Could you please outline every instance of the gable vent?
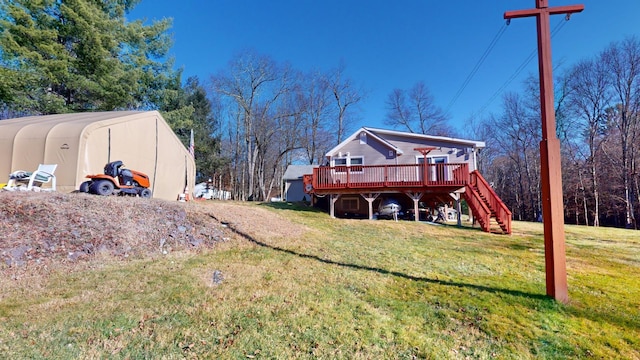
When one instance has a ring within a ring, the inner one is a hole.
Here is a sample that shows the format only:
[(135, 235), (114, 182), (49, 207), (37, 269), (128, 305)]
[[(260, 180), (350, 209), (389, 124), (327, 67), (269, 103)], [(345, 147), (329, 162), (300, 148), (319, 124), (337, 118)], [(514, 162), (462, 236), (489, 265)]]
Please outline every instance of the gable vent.
[(365, 132), (361, 132), (359, 136), (360, 144), (367, 144), (367, 134)]

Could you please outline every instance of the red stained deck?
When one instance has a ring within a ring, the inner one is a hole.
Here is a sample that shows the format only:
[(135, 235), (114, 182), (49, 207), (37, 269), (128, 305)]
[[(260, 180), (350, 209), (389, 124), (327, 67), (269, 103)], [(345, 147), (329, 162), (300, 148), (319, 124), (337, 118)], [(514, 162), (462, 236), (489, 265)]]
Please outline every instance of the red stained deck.
[(440, 194), (447, 195), (460, 189), (465, 188), (462, 195), (474, 213), (476, 219), (484, 231), (491, 231), (491, 219), (493, 217), (504, 233), (511, 234), (511, 212), (501, 200), (478, 171), (469, 172), (468, 163), (446, 163), (442, 164), (373, 165), (364, 166), (358, 165), (352, 166), (320, 167), (314, 168), (313, 174), (304, 175), (303, 181), (307, 192), (319, 195), (334, 194), (365, 194), (397, 192), (406, 193), (422, 193), (436, 196)]
[(469, 184), (469, 175), (468, 164), (447, 163), (449, 164), (427, 164), (385, 165), (320, 167), (314, 169), (312, 179), (305, 181), (306, 184), (310, 180), (315, 194), (376, 191), (422, 191), (430, 189), (436, 192), (450, 192)]

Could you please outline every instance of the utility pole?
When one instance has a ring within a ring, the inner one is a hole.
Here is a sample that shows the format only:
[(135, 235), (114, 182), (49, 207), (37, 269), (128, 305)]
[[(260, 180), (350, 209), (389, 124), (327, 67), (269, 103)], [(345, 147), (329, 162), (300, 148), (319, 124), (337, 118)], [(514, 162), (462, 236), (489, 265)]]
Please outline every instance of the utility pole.
[(546, 283), (547, 295), (561, 302), (568, 302), (565, 248), (564, 219), (561, 165), (560, 142), (556, 134), (556, 130), (551, 53), (550, 15), (561, 14), (570, 14), (580, 12), (584, 9), (583, 5), (563, 6), (548, 8), (548, 0), (536, 0), (536, 9), (510, 11), (504, 12), (504, 19), (509, 19), (535, 16), (537, 23), (537, 31), (540, 89), (540, 97), (542, 132), (542, 139), (540, 143), (542, 200), (544, 232)]

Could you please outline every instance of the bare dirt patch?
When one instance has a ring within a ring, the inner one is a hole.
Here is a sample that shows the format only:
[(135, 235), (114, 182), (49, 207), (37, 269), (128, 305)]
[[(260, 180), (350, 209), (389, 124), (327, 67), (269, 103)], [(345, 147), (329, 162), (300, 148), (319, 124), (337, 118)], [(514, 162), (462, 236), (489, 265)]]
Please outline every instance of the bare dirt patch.
[(294, 238), (298, 236), (303, 232), (308, 231), (306, 227), (293, 223), (284, 217), (266, 209), (255, 206), (232, 202), (213, 202), (200, 209), (224, 224), (227, 224), (233, 228), (253, 237), (262, 240), (270, 240), (276, 238)]
[(241, 232), (261, 241), (277, 238), (296, 236), (306, 229), (302, 226), (294, 224), (278, 214), (258, 206), (232, 202), (205, 201), (184, 203), (119, 196), (104, 197), (80, 193), (75, 194), (16, 192), (0, 191), (0, 269), (33, 268), (45, 268), (53, 264), (71, 264), (82, 263), (105, 256), (125, 259), (163, 255), (174, 251), (206, 249), (237, 235), (230, 229)]

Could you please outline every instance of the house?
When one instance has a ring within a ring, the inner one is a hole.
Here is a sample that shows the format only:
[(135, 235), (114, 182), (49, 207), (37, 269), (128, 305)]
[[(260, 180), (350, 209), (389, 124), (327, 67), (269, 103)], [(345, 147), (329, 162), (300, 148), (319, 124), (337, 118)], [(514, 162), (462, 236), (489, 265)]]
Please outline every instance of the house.
[(311, 165), (289, 165), (284, 174), (282, 180), (284, 185), (283, 188), (283, 199), (290, 202), (301, 201), (310, 201), (311, 196), (304, 191), (303, 175), (312, 173), (315, 166)]
[(424, 203), (431, 208), (436, 208), (442, 204), (454, 206), (460, 215), (460, 200), (465, 199), (474, 217), (485, 231), (491, 231), (492, 218), (504, 233), (511, 233), (511, 213), (487, 183), (477, 170), (477, 157), (480, 150), (485, 147), (485, 142), (372, 128), (362, 127), (342, 142), (326, 153), (327, 165), (314, 168), (302, 178), (306, 191), (313, 195), (314, 203), (318, 198), (327, 199), (330, 216), (352, 216), (373, 218), (380, 203), (392, 199), (400, 204), (403, 209), (413, 209), (415, 220), (419, 220), (419, 203)]
[(17, 170), (33, 171), (40, 164), (56, 164), (57, 190), (61, 192), (72, 192), (78, 189), (87, 174), (101, 174), (106, 163), (118, 160), (123, 161), (127, 168), (143, 172), (149, 176), (153, 197), (168, 200), (176, 200), (186, 187), (192, 194), (195, 183), (195, 162), (184, 145), (157, 111), (113, 111), (109, 112), (90, 112), (23, 117), (0, 121), (0, 176), (7, 176)]

